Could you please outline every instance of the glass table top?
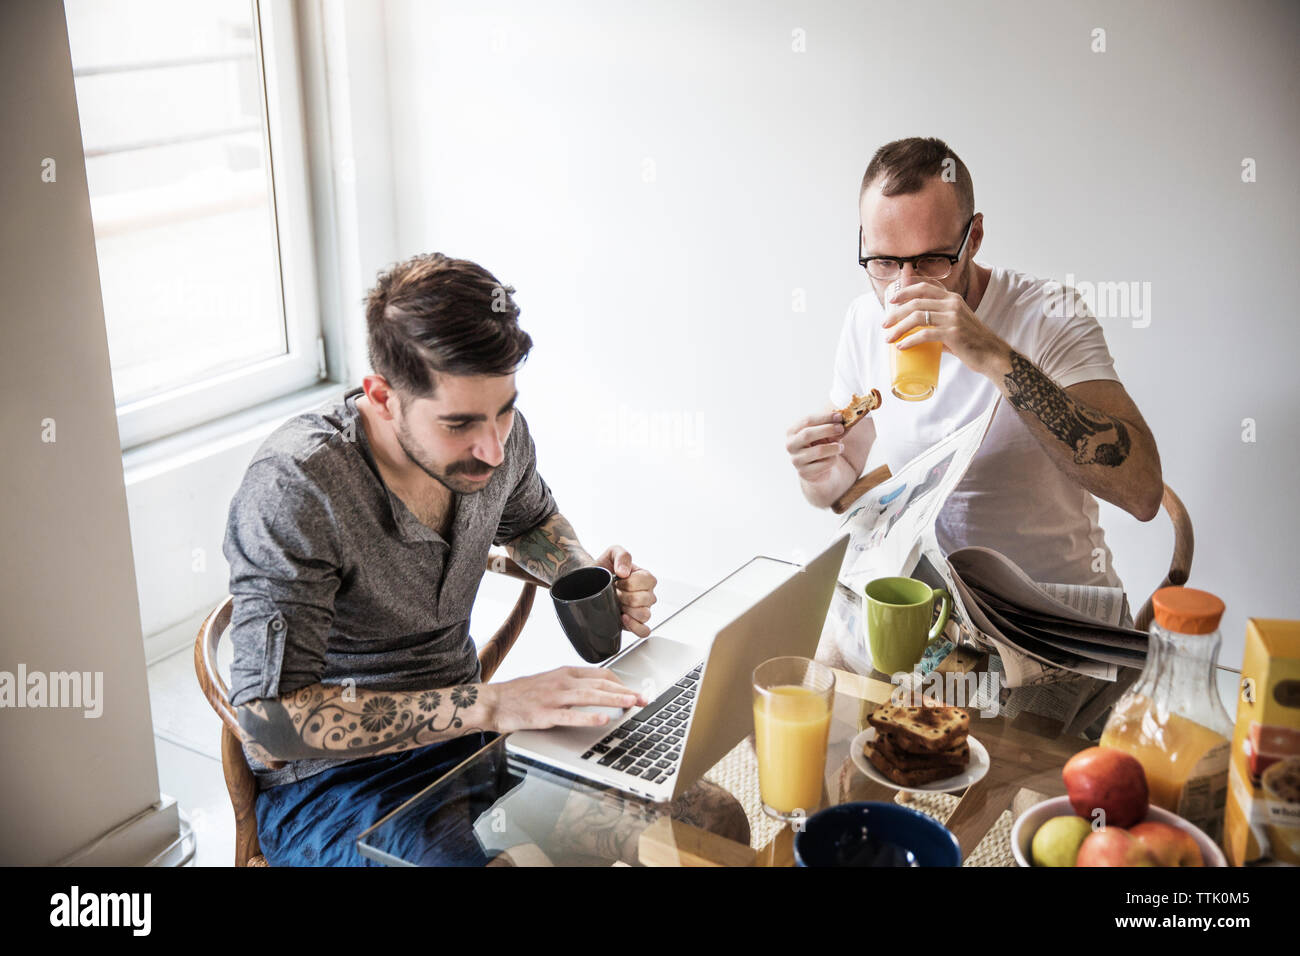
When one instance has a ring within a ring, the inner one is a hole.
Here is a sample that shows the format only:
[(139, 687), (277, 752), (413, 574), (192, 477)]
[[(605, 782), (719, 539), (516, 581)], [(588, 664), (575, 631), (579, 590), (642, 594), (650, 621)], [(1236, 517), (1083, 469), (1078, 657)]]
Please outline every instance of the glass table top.
[[(508, 863), (515, 865), (754, 865), (787, 865), (792, 862), (792, 828), (787, 824), (759, 850), (709, 831), (709, 824), (673, 819), (673, 804), (650, 802), (563, 772), (529, 763), (506, 752), (505, 737), (498, 737), (358, 836), (358, 852), (373, 861), (400, 866)], [(999, 714), (971, 709), (971, 732), (989, 751), (990, 769), (984, 779), (966, 789), (946, 825), (957, 836), (964, 855), (969, 855), (1022, 788), (1047, 796), (1064, 793), (1059, 771), (1071, 754), (1091, 744), (1087, 740), (1044, 736)], [(838, 669), (825, 769), (822, 807), (854, 800), (894, 800), (897, 790), (866, 777), (852, 762), (850, 747), (875, 707), (888, 701), (896, 688), (883, 680)], [(764, 564), (736, 578), (722, 594), (734, 606), (766, 592), (785, 570)], [(693, 603), (660, 625), (661, 633), (672, 624), (677, 640), (691, 640), (714, 625), (717, 609)], [(852, 600), (838, 587), (823, 629), (823, 638), (855, 625)], [(736, 743), (749, 748), (738, 792), (747, 792), (751, 802), (759, 789), (751, 738)], [(939, 667), (940, 671), (962, 667), (956, 653)], [(962, 679), (955, 672), (946, 682), (945, 698)], [(692, 607), (698, 627), (688, 627)]]

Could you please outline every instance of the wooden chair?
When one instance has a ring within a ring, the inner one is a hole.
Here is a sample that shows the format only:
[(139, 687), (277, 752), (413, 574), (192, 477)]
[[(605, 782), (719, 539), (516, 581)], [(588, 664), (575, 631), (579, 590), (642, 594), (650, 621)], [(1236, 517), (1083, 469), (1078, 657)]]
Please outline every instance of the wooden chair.
[[(1193, 527), (1185, 506), (1169, 486), (1165, 483), (1162, 505), (1173, 524), (1174, 530), (1173, 555), (1168, 573), (1157, 589), (1185, 584), (1190, 575), (1194, 545)], [(1153, 617), (1153, 600), (1149, 596), (1135, 617), (1135, 627), (1144, 631), (1148, 629)]]
[[(234, 811), (236, 827), (235, 850), (235, 866), (268, 866), (258, 841), (255, 805), (257, 790), (256, 779), (243, 751), (238, 721), (229, 702), (229, 689), (217, 669), (217, 648), (230, 622), (233, 608), (233, 597), (228, 595), (207, 617), (199, 628), (194, 649), (194, 660), (197, 678), (205, 696), (222, 721), (221, 750), (224, 776)], [(488, 558), (487, 570), (524, 581), (520, 595), (505, 622), (479, 652), (482, 682), (489, 680), (519, 636), (531, 610), (537, 588), (548, 586), (505, 556), (493, 555)], [(276, 762), (273, 767), (283, 766), (283, 762)]]
[[(1165, 483), (1162, 501), (1162, 506), (1172, 522), (1174, 530), (1173, 554), (1168, 573), (1157, 589), (1165, 587), (1184, 584), (1189, 579), (1194, 549), (1194, 536), (1191, 521), (1185, 506), (1171, 488)], [(859, 499), (873, 488), (893, 476), (887, 464), (883, 465), (858, 479), (831, 507), (834, 514), (843, 514)], [(1149, 596), (1137, 613), (1134, 624), (1137, 629), (1147, 631), (1153, 617), (1152, 601)]]

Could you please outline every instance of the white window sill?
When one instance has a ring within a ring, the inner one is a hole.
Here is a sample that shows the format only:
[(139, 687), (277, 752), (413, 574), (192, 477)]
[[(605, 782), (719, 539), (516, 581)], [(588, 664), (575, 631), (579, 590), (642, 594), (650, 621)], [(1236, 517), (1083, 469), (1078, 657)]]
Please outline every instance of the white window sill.
[(335, 382), (328, 382), (307, 388), (259, 406), (200, 425), (180, 433), (132, 448), (122, 455), (125, 483), (127, 487), (167, 471), (190, 464), (252, 440), (263, 438), (290, 417), (316, 407), (333, 398), (339, 397), (352, 386)]

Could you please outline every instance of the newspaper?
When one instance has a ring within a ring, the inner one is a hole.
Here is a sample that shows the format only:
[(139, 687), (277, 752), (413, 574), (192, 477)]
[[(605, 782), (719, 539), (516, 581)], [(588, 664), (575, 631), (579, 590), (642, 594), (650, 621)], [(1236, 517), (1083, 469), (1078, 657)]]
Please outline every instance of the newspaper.
[(1018, 660), (1005, 662), (1011, 687), (1055, 679), (1051, 671), (1058, 668), (1085, 676), (1110, 681), (1116, 680), (1121, 666), (1140, 666), (1145, 659), (1146, 637), (1124, 626), (1128, 607), (1122, 588), (1036, 583), (1004, 555), (986, 548), (970, 547), (952, 552), (948, 557), (950, 567), (977, 620), (983, 637), (1001, 650), (1009, 646)]
[(905, 574), (915, 567), (924, 552), (939, 556), (938, 565), (944, 562), (934, 534), (935, 521), (951, 492), (961, 480), (989, 428), (998, 405), (995, 401), (982, 415), (918, 455), (892, 477), (869, 491), (845, 513), (836, 536), (848, 531), (852, 537), (840, 573), (840, 581), (853, 591), (876, 577)]
[(1132, 682), (1146, 656), (1146, 636), (1131, 629), (1128, 605), (1122, 589), (1034, 581), (1008, 557), (986, 548), (963, 548), (945, 556), (937, 541), (934, 523), (952, 491), (960, 482), (985, 437), (1001, 402), (996, 399), (982, 415), (920, 454), (854, 504), (843, 518), (836, 534), (850, 533), (850, 543), (839, 575), (840, 599), (833, 603), (840, 649), (851, 664), (866, 672), (870, 668), (861, 603), (865, 585), (876, 577), (914, 576), (949, 591), (953, 604), (947, 636), (952, 643), (988, 650), (1004, 690), (1004, 713), (1013, 718), (1023, 710), (1060, 724), (1064, 732), (1080, 733), (1100, 716)]

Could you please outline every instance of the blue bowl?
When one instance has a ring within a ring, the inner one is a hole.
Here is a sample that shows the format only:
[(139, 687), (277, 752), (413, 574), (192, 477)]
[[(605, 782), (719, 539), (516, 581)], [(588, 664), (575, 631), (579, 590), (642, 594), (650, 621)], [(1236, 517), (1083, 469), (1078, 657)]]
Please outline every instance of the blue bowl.
[(935, 819), (910, 808), (887, 802), (853, 802), (827, 808), (808, 818), (794, 839), (795, 865), (809, 867), (842, 866), (941, 866), (956, 867), (961, 865), (961, 851), (956, 837)]

